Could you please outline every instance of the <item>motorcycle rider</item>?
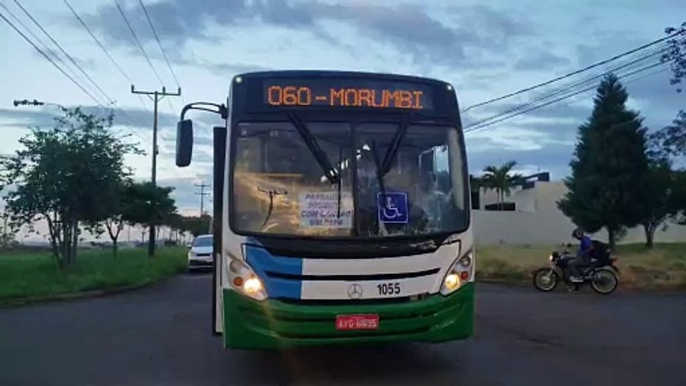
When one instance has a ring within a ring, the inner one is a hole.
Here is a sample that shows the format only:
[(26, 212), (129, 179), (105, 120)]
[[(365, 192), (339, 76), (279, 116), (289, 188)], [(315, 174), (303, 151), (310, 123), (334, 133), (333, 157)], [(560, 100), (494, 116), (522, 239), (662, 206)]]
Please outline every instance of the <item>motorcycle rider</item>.
[[(576, 228), (572, 233), (572, 237), (576, 239), (580, 242), (576, 257), (568, 261), (568, 265), (570, 272), (570, 280), (574, 283), (578, 283), (583, 282), (583, 278), (581, 276), (579, 267), (590, 263), (591, 255), (594, 249), (592, 241), (590, 237), (586, 236), (581, 228)], [(579, 287), (575, 285), (575, 290)]]

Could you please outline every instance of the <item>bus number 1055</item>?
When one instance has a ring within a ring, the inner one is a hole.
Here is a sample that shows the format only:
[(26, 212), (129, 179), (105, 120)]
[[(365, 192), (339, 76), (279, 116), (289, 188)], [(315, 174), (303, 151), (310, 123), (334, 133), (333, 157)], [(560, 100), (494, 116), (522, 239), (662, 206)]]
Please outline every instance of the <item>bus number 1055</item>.
[(392, 282), (394, 283), (386, 283), (378, 284), (377, 287), (380, 296), (381, 295), (387, 296), (390, 295), (396, 295), (401, 293), (400, 283), (396, 282)]

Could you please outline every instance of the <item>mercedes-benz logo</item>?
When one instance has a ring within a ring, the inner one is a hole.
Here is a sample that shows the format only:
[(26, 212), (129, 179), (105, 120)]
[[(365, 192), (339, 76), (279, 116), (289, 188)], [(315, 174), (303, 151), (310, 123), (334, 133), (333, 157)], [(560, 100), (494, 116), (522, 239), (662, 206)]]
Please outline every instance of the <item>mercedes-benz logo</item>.
[(361, 285), (357, 284), (352, 284), (349, 288), (347, 292), (349, 297), (352, 299), (360, 299), (363, 293), (363, 289)]

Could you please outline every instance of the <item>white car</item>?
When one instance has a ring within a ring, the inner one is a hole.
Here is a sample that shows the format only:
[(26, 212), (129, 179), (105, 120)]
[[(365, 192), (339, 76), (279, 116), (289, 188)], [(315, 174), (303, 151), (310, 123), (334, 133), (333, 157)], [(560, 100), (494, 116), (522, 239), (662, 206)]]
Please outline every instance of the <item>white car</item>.
[(212, 268), (213, 266), (213, 235), (198, 235), (193, 242), (188, 253), (188, 269), (191, 270), (195, 269)]

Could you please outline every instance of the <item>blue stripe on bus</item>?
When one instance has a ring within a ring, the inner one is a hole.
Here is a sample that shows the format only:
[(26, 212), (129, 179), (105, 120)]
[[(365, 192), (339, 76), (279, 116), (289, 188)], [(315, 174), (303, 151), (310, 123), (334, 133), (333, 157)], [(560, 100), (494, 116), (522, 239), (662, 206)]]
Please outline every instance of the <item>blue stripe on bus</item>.
[(273, 298), (283, 298), (300, 299), (302, 291), (302, 280), (294, 280), (269, 278), (266, 273), (267, 272), (296, 275), (302, 275), (303, 261), (301, 258), (281, 257), (270, 254), (266, 249), (255, 246), (247, 245), (245, 247), (246, 261), (262, 281), (269, 296)]

